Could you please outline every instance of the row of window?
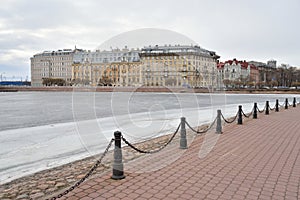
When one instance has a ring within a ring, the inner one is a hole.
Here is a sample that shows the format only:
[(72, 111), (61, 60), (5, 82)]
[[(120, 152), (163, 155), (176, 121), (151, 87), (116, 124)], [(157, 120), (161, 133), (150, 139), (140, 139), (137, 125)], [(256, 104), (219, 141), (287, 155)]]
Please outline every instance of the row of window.
[(41, 61), (38, 63), (32, 63), (32, 67), (39, 68), (42, 66), (46, 67), (53, 66), (66, 66), (71, 67), (72, 63), (73, 62), (55, 62), (45, 61)]
[(74, 57), (116, 57), (129, 56), (133, 56), (137, 57), (138, 55), (138, 53), (136, 52), (131, 52), (123, 53), (125, 52), (121, 53), (122, 52), (118, 53), (106, 53), (100, 52), (102, 53), (91, 53), (79, 54), (75, 54)]
[(81, 62), (93, 62), (100, 63), (117, 62), (125, 61), (128, 62), (135, 62), (139, 61), (139, 58), (135, 57), (111, 57), (109, 58), (83, 58), (82, 57)]
[(211, 62), (215, 61), (211, 58), (208, 58), (199, 56), (195, 56), (190, 55), (186, 56), (150, 56), (142, 57), (142, 60), (192, 60), (207, 61)]
[(216, 66), (215, 63), (208, 63), (192, 61), (178, 61), (180, 62), (174, 61), (164, 61), (166, 62), (160, 61), (148, 61), (143, 63), (145, 64), (143, 65), (152, 66), (166, 66), (175, 67), (179, 67), (183, 65), (187, 65), (200, 66), (198, 67), (203, 66), (209, 66), (214, 67)]
[(58, 77), (65, 78), (66, 77), (66, 73), (49, 73), (51, 74), (47, 73), (40, 73), (39, 75), (42, 77), (50, 77), (48, 76), (53, 77)]
[(46, 61), (68, 61), (72, 62), (73, 60), (73, 56), (52, 56), (46, 57), (42, 56), (40, 57), (36, 57), (35, 62)]

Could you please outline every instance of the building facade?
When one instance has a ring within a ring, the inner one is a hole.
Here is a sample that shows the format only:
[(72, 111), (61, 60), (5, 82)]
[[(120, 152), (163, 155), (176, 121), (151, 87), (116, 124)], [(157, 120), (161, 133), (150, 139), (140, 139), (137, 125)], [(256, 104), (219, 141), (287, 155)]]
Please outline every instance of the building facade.
[(215, 52), (204, 49), (198, 46), (178, 45), (173, 46), (169, 45), (160, 46), (156, 45), (142, 48), (143, 49), (129, 49), (126, 47), (122, 49), (115, 49), (100, 51), (101, 50), (89, 51), (74, 48), (76, 50), (67, 49), (55, 51), (46, 51), (42, 53), (34, 55), (31, 59), (31, 74), (33, 86), (42, 86), (46, 79), (63, 79), (66, 85), (93, 86), (115, 86), (119, 87), (160, 86), (189, 87), (215, 87), (217, 82), (217, 61), (219, 57)]
[(259, 82), (266, 85), (271, 82), (276, 80), (277, 62), (276, 60), (271, 60), (267, 61), (267, 64), (262, 62), (252, 61), (248, 62), (254, 65), (258, 68), (259, 72)]
[(232, 59), (234, 60), (229, 60), (224, 62), (218, 63), (217, 67), (218, 69), (218, 84), (221, 88), (225, 85), (234, 85), (238, 84), (243, 85), (247, 85), (250, 83), (254, 85), (256, 85), (259, 81), (259, 71), (257, 67), (256, 66), (245, 61), (239, 61), (236, 59)]
[(78, 85), (105, 86), (136, 86), (140, 85), (140, 66), (139, 49), (129, 49), (126, 47), (123, 49), (113, 49), (110, 51), (103, 51), (97, 50), (93, 52), (91, 51), (84, 51), (76, 52), (74, 56), (72, 71), (72, 80), (73, 84)]
[(152, 47), (150, 46), (142, 49), (140, 55), (142, 65), (141, 68), (141, 84), (148, 86), (160, 86), (193, 87), (199, 87), (216, 86), (216, 67), (219, 56), (214, 52), (203, 49), (198, 46), (185, 46), (177, 45), (173, 46), (169, 45), (161, 46), (156, 46)]
[(235, 81), (240, 80), (245, 78), (249, 78), (250, 74), (250, 68), (247, 62), (245, 61), (239, 61), (235, 59), (226, 61), (223, 64), (222, 62), (218, 64), (218, 68), (220, 75), (221, 73), (220, 77), (224, 80)]
[(76, 50), (66, 49), (62, 49), (64, 50), (52, 51), (45, 51), (42, 53), (36, 54), (32, 57), (30, 58), (31, 62), (31, 82), (32, 86), (43, 86), (43, 79), (62, 79), (64, 80), (66, 85), (69, 85), (71, 81), (72, 75), (72, 70), (73, 56)]
[(183, 46), (177, 45), (173, 46), (169, 45), (161, 46), (152, 46), (141, 49), (129, 49), (125, 47), (124, 49), (113, 49), (110, 51), (104, 51), (96, 50), (95, 52), (85, 51), (75, 53), (73, 66), (72, 79), (75, 84), (83, 85), (102, 86), (154, 86), (197, 87), (202, 87), (211, 86), (216, 84), (216, 64), (219, 57), (214, 52), (203, 49), (198, 46)]
[(257, 67), (254, 65), (250, 64), (250, 82), (252, 82), (254, 86), (258, 84), (260, 81), (260, 76), (258, 67)]

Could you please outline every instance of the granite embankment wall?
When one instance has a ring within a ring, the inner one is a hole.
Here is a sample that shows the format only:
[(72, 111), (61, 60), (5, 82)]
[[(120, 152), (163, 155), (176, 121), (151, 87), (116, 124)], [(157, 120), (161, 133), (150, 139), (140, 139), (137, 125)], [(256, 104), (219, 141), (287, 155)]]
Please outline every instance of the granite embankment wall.
[(191, 88), (181, 88), (153, 87), (0, 87), (0, 92), (7, 92), (28, 91), (55, 91), (70, 92), (74, 91), (79, 92), (77, 91), (88, 92), (139, 92), (188, 92), (195, 93), (193, 92), (200, 93), (208, 93), (209, 91), (208, 89), (204, 88), (193, 89)]
[(56, 92), (70, 92), (74, 91), (79, 92), (79, 91), (86, 92), (162, 92), (167, 93), (165, 92), (174, 93), (243, 93), (248, 94), (246, 93), (260, 94), (258, 93), (264, 94), (268, 93), (272, 94), (272, 93), (276, 94), (285, 93), (300, 94), (300, 89), (234, 89), (223, 91), (213, 90), (206, 88), (187, 88), (165, 87), (72, 87), (68, 86), (58, 87), (34, 87), (26, 86), (20, 87), (0, 86), (0, 92), (7, 92), (30, 91), (41, 91), (45, 92), (49, 91)]

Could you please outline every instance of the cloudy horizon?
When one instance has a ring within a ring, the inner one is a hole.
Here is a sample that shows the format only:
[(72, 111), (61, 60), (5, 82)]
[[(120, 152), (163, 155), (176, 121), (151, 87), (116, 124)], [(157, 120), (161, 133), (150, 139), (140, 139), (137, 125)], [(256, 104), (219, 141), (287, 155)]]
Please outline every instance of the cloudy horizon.
[(240, 60), (252, 60), (266, 62), (271, 59), (277, 60), (278, 66), (282, 63), (300, 67), (300, 42), (298, 38), (300, 34), (300, 29), (296, 20), (300, 18), (299, 10), (300, 4), (299, 0), (273, 1), (269, 0), (261, 1), (256, 0), (250, 1), (230, 0), (226, 1), (218, 0), (207, 1), (199, 0), (188, 0), (181, 2), (176, 2), (169, 0), (162, 1), (154, 0), (145, 2), (136, 0), (125, 1), (117, 0), (106, 1), (88, 0), (82, 1), (60, 0), (45, 0), (41, 1), (33, 0), (28, 1), (22, 0), (3, 0), (0, 10), (0, 75), (7, 77), (30, 77), (30, 57), (45, 50), (74, 49), (75, 45), (79, 48), (93, 50), (114, 36), (133, 30), (148, 28), (164, 29), (176, 32), (188, 38), (204, 48), (215, 52), (221, 56), (220, 61), (236, 58)]

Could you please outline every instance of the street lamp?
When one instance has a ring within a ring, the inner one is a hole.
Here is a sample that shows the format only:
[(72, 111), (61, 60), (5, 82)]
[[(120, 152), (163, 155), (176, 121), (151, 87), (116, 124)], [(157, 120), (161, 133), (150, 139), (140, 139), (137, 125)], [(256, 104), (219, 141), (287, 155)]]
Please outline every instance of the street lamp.
[(0, 74), (1, 79), (1, 83), (3, 80), (3, 75), (6, 73), (4, 72)]
[(194, 86), (197, 87), (199, 86), (200, 76), (200, 72), (198, 68), (197, 67), (195, 72), (196, 78), (195, 76), (196, 80), (196, 84), (195, 82)]

